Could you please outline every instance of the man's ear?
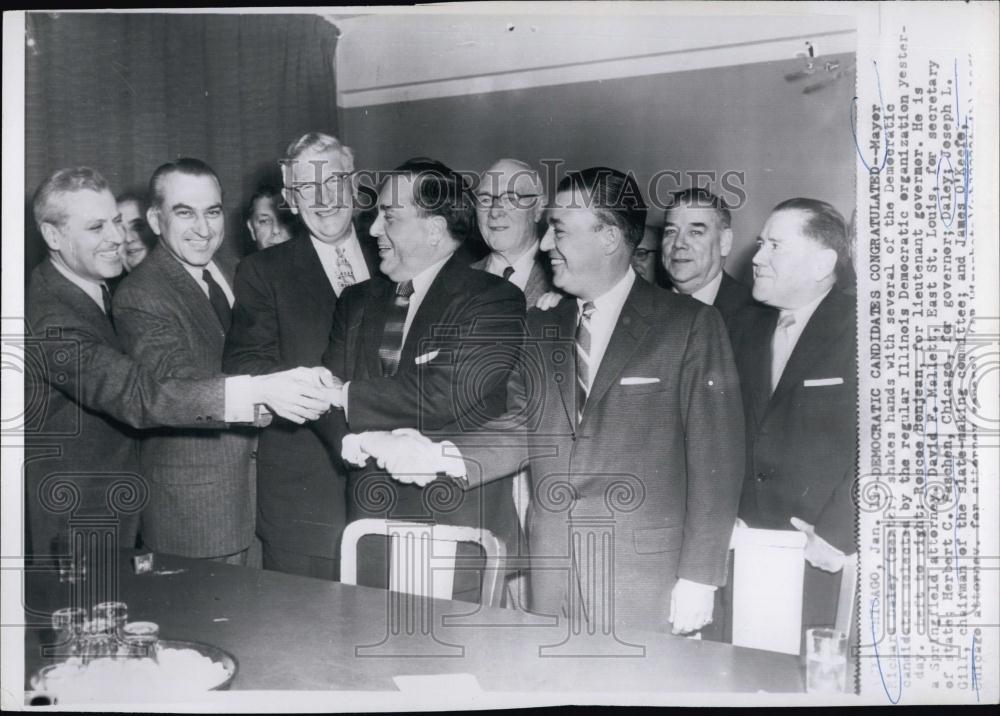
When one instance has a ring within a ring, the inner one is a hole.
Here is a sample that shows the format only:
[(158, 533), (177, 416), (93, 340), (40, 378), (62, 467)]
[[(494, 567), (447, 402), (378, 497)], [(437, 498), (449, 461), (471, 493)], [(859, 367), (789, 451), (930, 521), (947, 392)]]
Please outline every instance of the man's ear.
[(732, 249), (733, 237), (733, 233), (731, 228), (726, 228), (721, 232), (720, 239), (720, 255), (724, 258), (728, 256)]
[(600, 238), (605, 256), (615, 252), (622, 244), (626, 243), (625, 236), (619, 227), (609, 224), (605, 224), (601, 230), (600, 234)]
[(830, 248), (824, 247), (821, 251), (816, 254), (816, 258), (812, 265), (813, 269), (813, 279), (818, 282), (823, 280), (831, 275), (835, 276), (838, 257), (836, 251)]
[(536, 200), (536, 205), (533, 214), (533, 220), (536, 224), (540, 222), (543, 216), (547, 200), (544, 194), (541, 194)]
[(146, 216), (147, 222), (150, 228), (156, 236), (161, 236), (160, 219), (159, 209), (151, 206), (151, 207), (147, 209)]
[(256, 241), (254, 232), (252, 226), (252, 222), (249, 220), (246, 221), (246, 226), (248, 230), (250, 233), (251, 238), (255, 241)]
[(43, 238), (49, 250), (57, 252), (61, 250), (61, 246), (62, 232), (60, 228), (51, 223), (46, 221), (41, 223), (40, 228)]

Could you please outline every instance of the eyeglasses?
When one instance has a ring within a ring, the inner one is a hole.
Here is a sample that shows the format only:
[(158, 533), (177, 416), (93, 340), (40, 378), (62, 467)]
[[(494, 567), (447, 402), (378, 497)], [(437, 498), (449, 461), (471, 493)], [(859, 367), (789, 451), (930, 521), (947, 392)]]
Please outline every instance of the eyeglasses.
[(478, 193), (474, 195), (477, 206), (488, 209), (493, 207), (495, 204), (505, 209), (522, 208), (528, 208), (534, 203), (530, 200), (538, 198), (541, 194), (525, 194), (510, 191), (497, 195), (486, 192)]
[(318, 188), (322, 186), (323, 196), (342, 197), (353, 185), (353, 173), (344, 172), (332, 174), (322, 182), (304, 182), (293, 185), (291, 189), (297, 198), (306, 202), (316, 201), (318, 197)]
[(635, 248), (633, 251), (633, 258), (634, 258), (640, 261), (644, 261), (651, 256), (654, 256), (659, 253), (658, 249)]

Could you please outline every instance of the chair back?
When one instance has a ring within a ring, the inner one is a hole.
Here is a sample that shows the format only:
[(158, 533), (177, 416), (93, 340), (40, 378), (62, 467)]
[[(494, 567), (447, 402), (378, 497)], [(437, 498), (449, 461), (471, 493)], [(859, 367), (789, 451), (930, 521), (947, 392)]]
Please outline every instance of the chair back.
[[(345, 528), (341, 543), (341, 583), (357, 584), (357, 546), (361, 538), (367, 535), (379, 535), (389, 539), (389, 590), (433, 598), (451, 599), (456, 569), (483, 569), (481, 603), (490, 606), (499, 606), (501, 602), (506, 558), (506, 548), (503, 542), (487, 529), (470, 527), (368, 518), (353, 521)], [(473, 564), (461, 564), (466, 559), (457, 557), (457, 545), (462, 542), (475, 543), (483, 549), (486, 558), (484, 567), (481, 557), (472, 559)]]

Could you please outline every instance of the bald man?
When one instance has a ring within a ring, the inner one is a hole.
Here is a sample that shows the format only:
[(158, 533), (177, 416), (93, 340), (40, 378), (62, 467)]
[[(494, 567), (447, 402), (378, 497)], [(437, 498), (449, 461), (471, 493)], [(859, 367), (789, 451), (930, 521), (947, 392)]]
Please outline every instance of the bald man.
[(478, 227), (490, 251), (488, 255), (470, 266), (508, 279), (524, 292), (527, 306), (533, 306), (539, 297), (552, 289), (551, 272), (544, 253), (540, 253), (538, 227), (545, 205), (545, 194), (539, 174), (528, 163), (513, 159), (500, 159), (482, 173), (475, 193)]

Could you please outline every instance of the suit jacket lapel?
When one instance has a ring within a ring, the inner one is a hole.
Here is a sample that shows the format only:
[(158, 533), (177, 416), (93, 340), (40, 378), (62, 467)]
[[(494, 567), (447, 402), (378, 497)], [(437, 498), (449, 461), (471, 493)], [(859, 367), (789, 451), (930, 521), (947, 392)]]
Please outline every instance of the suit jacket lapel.
[(651, 291), (658, 290), (645, 283), (642, 279), (637, 278), (624, 304), (588, 396), (583, 416), (584, 422), (612, 384), (620, 375), (651, 326), (645, 317), (651, 310)]
[[(358, 370), (362, 368), (368, 375), (358, 375), (353, 377), (378, 377), (382, 375), (381, 363), (379, 355), (386, 318), (393, 297), (392, 284), (384, 278), (376, 277), (367, 282), (362, 324), (361, 347), (357, 361)], [(348, 350), (352, 349), (349, 342)]]
[(182, 305), (189, 307), (193, 316), (200, 324), (203, 330), (210, 336), (216, 336), (224, 338), (224, 331), (207, 297), (193, 276), (160, 243), (154, 250), (149, 260), (153, 260), (173, 290), (178, 293)]
[(776, 405), (805, 378), (810, 370), (829, 349), (830, 344), (838, 339), (841, 333), (845, 314), (837, 304), (839, 296), (835, 295), (836, 287), (823, 300), (812, 315), (795, 345), (772, 397), (769, 405)]
[(306, 292), (324, 314), (331, 312), (336, 300), (336, 296), (310, 237), (305, 235), (292, 240), (296, 241), (293, 262)]
[(455, 292), (459, 290), (463, 282), (461, 274), (462, 267), (453, 256), (441, 268), (422, 300), (407, 334), (400, 359), (400, 368), (411, 365), (422, 349), (421, 340), (432, 335), (432, 330), (445, 316)]
[(111, 344), (121, 348), (111, 322), (102, 310), (90, 296), (60, 273), (51, 263), (49, 259), (45, 259), (41, 266), (42, 275), (54, 294), (62, 301), (70, 305), (81, 318), (91, 325), (94, 330)]
[(771, 399), (771, 389), (772, 341), (779, 311), (763, 308), (758, 312), (754, 325), (746, 337), (747, 345), (746, 352), (747, 358), (744, 363), (746, 374), (744, 378), (748, 383), (745, 392), (749, 394), (749, 401), (755, 425), (761, 421)]
[[(553, 360), (555, 351), (548, 351), (547, 376), (565, 376), (562, 380), (556, 381), (556, 388), (559, 392), (560, 404), (558, 410), (565, 415), (570, 431), (576, 432), (576, 393), (575, 389), (576, 381), (575, 371), (567, 375), (567, 362), (563, 361), (557, 364)], [(547, 321), (543, 324), (546, 330), (536, 336), (544, 336), (555, 321), (558, 339), (575, 342), (575, 333), (578, 316), (578, 306), (576, 300), (570, 297), (562, 300), (559, 305), (544, 314), (552, 314), (552, 322)], [(575, 360), (575, 345), (571, 345), (568, 357), (569, 361)], [(573, 363), (569, 363), (569, 367), (573, 369)]]

